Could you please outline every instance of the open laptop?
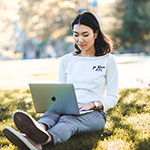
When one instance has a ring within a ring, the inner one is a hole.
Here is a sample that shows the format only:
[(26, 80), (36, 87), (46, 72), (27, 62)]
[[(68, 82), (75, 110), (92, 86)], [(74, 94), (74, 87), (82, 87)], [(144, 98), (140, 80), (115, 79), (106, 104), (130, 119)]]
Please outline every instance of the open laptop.
[(35, 109), (37, 113), (43, 113), (49, 110), (52, 111), (56, 112), (60, 114), (66, 114), (77, 115), (89, 112), (92, 111), (79, 111), (78, 104), (76, 98), (75, 92), (73, 84), (50, 84), (34, 83), (30, 83), (29, 85), (33, 101)]

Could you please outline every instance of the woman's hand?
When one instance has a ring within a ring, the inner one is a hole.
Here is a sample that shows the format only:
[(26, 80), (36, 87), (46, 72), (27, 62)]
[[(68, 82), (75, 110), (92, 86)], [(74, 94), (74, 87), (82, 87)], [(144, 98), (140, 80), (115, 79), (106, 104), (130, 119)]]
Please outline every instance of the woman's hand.
[(88, 102), (90, 103), (78, 103), (79, 111), (84, 111), (89, 110), (94, 108), (93, 104), (91, 103), (93, 102)]
[(95, 105), (94, 106), (93, 102), (85, 103), (78, 103), (79, 110), (81, 111), (85, 111), (93, 109), (102, 109), (103, 111), (103, 104), (99, 101), (95, 101), (99, 104), (98, 105), (96, 108)]

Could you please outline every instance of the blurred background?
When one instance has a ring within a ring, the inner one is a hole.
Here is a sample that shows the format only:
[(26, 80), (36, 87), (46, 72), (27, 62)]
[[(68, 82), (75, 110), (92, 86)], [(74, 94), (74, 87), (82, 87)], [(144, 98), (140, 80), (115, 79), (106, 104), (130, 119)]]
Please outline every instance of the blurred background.
[(103, 32), (109, 36), (113, 40), (114, 46), (114, 53), (121, 54), (130, 53), (146, 55), (150, 55), (150, 12), (149, 14), (150, 6), (150, 0), (82, 0), (1, 0), (0, 3), (0, 60), (32, 59), (59, 57), (67, 53), (72, 51), (74, 48), (71, 25), (72, 22), (79, 12), (86, 11), (90, 11), (94, 13), (98, 19), (100, 23)]
[(106, 127), (103, 132), (88, 134), (90, 135), (84, 134), (81, 138), (77, 136), (72, 140), (66, 143), (50, 147), (43, 147), (43, 150), (56, 149), (74, 149), (74, 146), (77, 145), (76, 149), (90, 149), (97, 150), (101, 149), (116, 150), (150, 150), (150, 75), (150, 0), (0, 0), (0, 150), (18, 150), (4, 136), (3, 131), (4, 127), (8, 125), (15, 128), (12, 118), (12, 113), (17, 110), (23, 110), (30, 113), (37, 121), (42, 114), (36, 114), (34, 108), (29, 87), (29, 83), (58, 83), (59, 67), (61, 57), (65, 54), (74, 51), (74, 43), (72, 35), (71, 23), (80, 12), (87, 11), (93, 12), (97, 17), (103, 32), (111, 38), (113, 42), (113, 53), (115, 56), (118, 64), (119, 76), (119, 101), (116, 107), (107, 111), (108, 117)]
[[(150, 0), (76, 0), (1, 0), (0, 3), (0, 83), (0, 87), (10, 86), (14, 87), (22, 84), (26, 80), (27, 83), (36, 79), (36, 81), (43, 81), (55, 82), (58, 77), (59, 59), (61, 56), (74, 50), (74, 43), (72, 35), (71, 23), (78, 14), (79, 13), (85, 11), (90, 11), (95, 14), (99, 21), (102, 31), (112, 39), (114, 47), (112, 52), (115, 54), (118, 64), (137, 62), (146, 62), (143, 64), (128, 64), (125, 68), (122, 66), (120, 67), (121, 81), (123, 84), (136, 86), (129, 79), (123, 80), (122, 76), (129, 75), (129, 69), (130, 67), (130, 76), (136, 80), (138, 85), (144, 83), (144, 87), (150, 87), (149, 79), (150, 75), (148, 68), (150, 68)], [(144, 77), (138, 76), (141, 72)]]

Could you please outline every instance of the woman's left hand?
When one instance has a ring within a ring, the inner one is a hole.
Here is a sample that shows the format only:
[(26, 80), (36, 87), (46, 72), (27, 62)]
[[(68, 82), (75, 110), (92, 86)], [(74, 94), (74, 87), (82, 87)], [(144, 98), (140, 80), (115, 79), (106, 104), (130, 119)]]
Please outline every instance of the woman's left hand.
[(88, 102), (90, 103), (78, 103), (78, 106), (80, 111), (84, 111), (88, 110), (93, 109), (93, 105), (92, 102)]

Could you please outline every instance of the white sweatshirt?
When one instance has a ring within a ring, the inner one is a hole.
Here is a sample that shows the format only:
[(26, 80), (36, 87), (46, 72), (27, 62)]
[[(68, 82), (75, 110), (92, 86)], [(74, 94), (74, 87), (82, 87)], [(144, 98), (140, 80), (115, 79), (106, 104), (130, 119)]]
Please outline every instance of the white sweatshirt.
[(62, 83), (71, 83), (74, 85), (78, 103), (87, 103), (93, 101), (101, 101), (103, 105), (104, 111), (115, 106), (118, 101), (118, 70), (116, 61), (113, 55), (111, 54), (107, 54), (103, 56), (95, 57), (86, 57), (76, 56), (71, 53), (69, 53), (62, 57), (60, 62), (59, 75), (59, 82)]

